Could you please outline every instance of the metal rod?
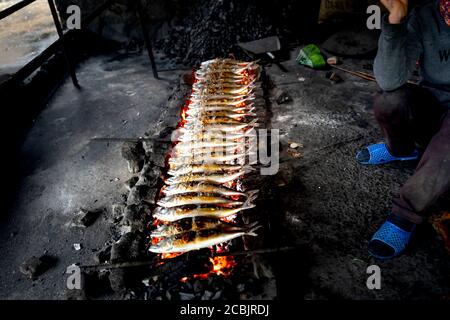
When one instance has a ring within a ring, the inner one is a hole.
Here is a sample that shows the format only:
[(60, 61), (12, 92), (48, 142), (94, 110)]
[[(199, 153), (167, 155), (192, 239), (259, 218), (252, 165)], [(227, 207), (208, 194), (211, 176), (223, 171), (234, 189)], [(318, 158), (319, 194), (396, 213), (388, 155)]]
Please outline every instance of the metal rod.
[(139, 17), (140, 22), (143, 35), (147, 50), (148, 54), (151, 64), (153, 75), (155, 79), (159, 79), (159, 78), (154, 57), (153, 53), (153, 49), (149, 35), (148, 30), (146, 26), (145, 21), (142, 4), (141, 5), (141, 0), (137, 0), (136, 3), (136, 10)]
[(17, 3), (7, 8), (0, 12), (0, 20), (4, 19), (5, 18), (23, 8), (36, 1), (37, 0), (24, 0), (22, 1)]
[[(270, 248), (260, 249), (248, 251), (243, 251), (227, 252), (223, 253), (213, 254), (212, 257), (219, 256), (233, 256), (254, 255), (278, 253), (299, 249), (299, 247), (294, 246), (290, 247)], [(80, 266), (80, 268), (85, 269), (97, 269), (95, 270), (104, 269), (116, 269), (134, 267), (139, 267), (153, 265), (156, 263), (155, 260), (148, 260), (146, 261), (142, 261), (126, 262), (111, 264), (89, 265)], [(162, 260), (169, 263), (170, 259)]]
[(65, 44), (66, 42), (64, 38), (64, 35), (60, 20), (59, 19), (55, 5), (53, 1), (54, 0), (48, 0), (48, 2), (52, 15), (57, 32), (62, 44), (62, 48), (63, 54), (67, 64), (72, 81), (74, 86), (79, 89), (81, 87), (80, 86), (77, 79), (74, 66), (72, 64), (70, 57), (69, 57), (67, 48)]

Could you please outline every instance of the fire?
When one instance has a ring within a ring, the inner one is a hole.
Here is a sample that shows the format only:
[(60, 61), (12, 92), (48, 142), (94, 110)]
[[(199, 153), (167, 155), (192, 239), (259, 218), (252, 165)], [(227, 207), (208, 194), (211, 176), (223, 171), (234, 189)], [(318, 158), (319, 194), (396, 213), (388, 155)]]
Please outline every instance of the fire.
[(227, 277), (231, 275), (233, 268), (236, 264), (235, 260), (233, 256), (216, 256), (218, 257), (210, 258), (210, 260), (213, 265), (213, 270), (209, 273), (214, 273), (220, 276), (222, 276)]
[[(233, 256), (217, 256), (215, 257), (210, 257), (209, 259), (212, 265), (212, 269), (207, 273), (200, 274), (196, 274), (192, 276), (195, 279), (207, 279), (209, 276), (214, 275), (225, 277), (229, 277), (232, 273), (234, 268), (237, 264)], [(186, 282), (190, 279), (186, 276), (180, 279), (181, 282)]]
[(185, 253), (183, 252), (179, 252), (181, 253), (171, 253), (161, 254), (161, 259), (163, 260), (172, 259), (181, 255)]

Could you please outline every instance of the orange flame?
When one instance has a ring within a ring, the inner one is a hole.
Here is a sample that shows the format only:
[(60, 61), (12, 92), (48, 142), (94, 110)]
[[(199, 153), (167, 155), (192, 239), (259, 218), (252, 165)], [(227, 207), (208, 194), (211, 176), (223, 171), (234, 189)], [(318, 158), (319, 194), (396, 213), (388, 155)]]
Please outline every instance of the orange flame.
[(171, 253), (161, 254), (161, 259), (163, 260), (172, 259), (181, 255), (185, 253), (183, 252), (179, 252), (181, 253)]
[[(209, 259), (212, 264), (212, 269), (208, 273), (198, 274), (193, 275), (192, 278), (197, 279), (207, 279), (211, 275), (216, 275), (224, 277), (229, 277), (232, 273), (234, 268), (237, 264), (233, 256), (217, 256), (213, 258), (211, 256)], [(182, 282), (187, 282), (189, 279), (189, 277), (184, 277), (179, 280)]]

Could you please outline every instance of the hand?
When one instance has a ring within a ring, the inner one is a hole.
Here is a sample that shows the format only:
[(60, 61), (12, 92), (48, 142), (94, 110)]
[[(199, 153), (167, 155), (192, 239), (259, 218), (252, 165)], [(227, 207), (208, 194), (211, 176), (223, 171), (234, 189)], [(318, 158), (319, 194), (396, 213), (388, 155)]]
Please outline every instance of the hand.
[(381, 0), (382, 4), (387, 8), (390, 14), (389, 15), (389, 23), (394, 24), (398, 24), (407, 16), (408, 8), (408, 0)]

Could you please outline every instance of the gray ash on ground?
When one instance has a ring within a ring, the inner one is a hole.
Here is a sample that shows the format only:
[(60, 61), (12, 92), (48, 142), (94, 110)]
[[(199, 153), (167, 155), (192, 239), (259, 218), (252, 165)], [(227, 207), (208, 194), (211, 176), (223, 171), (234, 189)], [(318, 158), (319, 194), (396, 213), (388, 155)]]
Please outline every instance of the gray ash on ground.
[(257, 7), (257, 2), (252, 0), (240, 1), (223, 1), (202, 0), (198, 1), (189, 1), (183, 9), (186, 12), (174, 21), (167, 37), (157, 42), (156, 47), (164, 52), (167, 56), (177, 59), (177, 62), (192, 65), (217, 57), (225, 57), (232, 52), (236, 43), (254, 40), (273, 35), (277, 33), (267, 15), (262, 12), (261, 6)]

